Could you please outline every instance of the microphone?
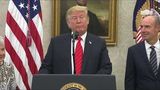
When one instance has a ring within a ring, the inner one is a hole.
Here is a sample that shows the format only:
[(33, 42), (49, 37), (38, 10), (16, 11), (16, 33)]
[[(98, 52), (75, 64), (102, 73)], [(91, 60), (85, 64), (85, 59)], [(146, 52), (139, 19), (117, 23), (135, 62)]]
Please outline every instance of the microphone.
[(76, 73), (75, 68), (75, 53), (74, 48), (75, 40), (78, 38), (79, 34), (79, 33), (75, 31), (74, 33), (73, 31), (72, 37), (73, 41), (72, 39), (72, 54), (74, 67), (74, 75)]
[(72, 35), (72, 39), (75, 40), (78, 38), (79, 34), (78, 32), (74, 31)]

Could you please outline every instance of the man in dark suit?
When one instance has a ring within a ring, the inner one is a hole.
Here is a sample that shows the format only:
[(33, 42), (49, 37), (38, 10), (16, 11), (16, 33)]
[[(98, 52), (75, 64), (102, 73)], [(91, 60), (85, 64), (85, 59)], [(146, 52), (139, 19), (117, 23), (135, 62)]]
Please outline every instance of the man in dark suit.
[[(143, 37), (144, 41), (129, 48), (128, 51), (126, 67), (125, 80), (125, 90), (160, 90), (160, 70), (159, 66), (160, 60), (160, 42), (158, 37), (158, 33), (160, 30), (160, 18), (159, 13), (152, 9), (150, 10), (145, 10), (141, 12), (142, 16), (143, 16), (140, 24), (142, 37)], [(154, 48), (154, 49), (152, 48), (153, 46)], [(154, 52), (155, 54), (152, 53)]]
[(112, 65), (110, 61), (110, 59), (108, 55), (108, 51), (106, 47), (105, 40), (87, 32), (87, 30), (89, 22), (88, 11), (87, 7), (83, 6), (72, 6), (67, 12), (67, 23), (69, 27), (72, 31), (72, 35), (71, 33), (64, 34), (51, 39), (50, 45), (49, 46), (48, 51), (46, 55), (44, 61), (43, 59), (42, 65), (40, 69), (40, 73), (57, 74), (75, 74), (76, 70), (75, 63), (75, 58), (72, 56), (74, 55), (72, 46), (76, 46), (77, 42), (78, 43), (77, 39), (75, 40), (75, 44), (73, 44), (73, 32), (78, 32), (78, 37), (81, 37), (82, 40), (80, 42), (82, 46), (83, 50), (82, 65), (82, 69), (80, 73), (81, 74), (111, 74), (112, 70)]
[[(107, 34), (107, 30), (106, 29), (108, 28), (103, 27), (100, 22), (96, 15), (97, 14), (95, 14), (92, 12), (88, 10), (88, 15), (90, 19), (89, 20), (90, 24), (89, 22), (88, 28), (88, 32), (89, 32), (95, 35), (102, 36), (106, 36)], [(65, 18), (64, 20), (65, 16), (61, 16), (64, 18), (61, 19), (61, 23), (60, 27), (61, 25), (60, 30), (61, 28), (60, 33), (61, 34), (63, 34), (71, 31), (66, 22), (66, 20)], [(77, 4), (78, 5), (83, 6), (87, 6), (87, 0), (75, 0)]]

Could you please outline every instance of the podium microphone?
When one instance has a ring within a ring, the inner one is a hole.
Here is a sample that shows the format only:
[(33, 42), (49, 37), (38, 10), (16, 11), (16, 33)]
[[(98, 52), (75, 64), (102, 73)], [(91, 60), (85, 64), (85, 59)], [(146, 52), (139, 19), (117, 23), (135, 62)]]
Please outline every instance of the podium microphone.
[(74, 67), (74, 74), (76, 74), (75, 65), (75, 53), (74, 48), (75, 40), (78, 38), (79, 34), (78, 32), (73, 32), (72, 37), (72, 54)]
[(78, 32), (73, 32), (72, 37), (73, 40), (76, 40), (78, 38), (79, 34)]

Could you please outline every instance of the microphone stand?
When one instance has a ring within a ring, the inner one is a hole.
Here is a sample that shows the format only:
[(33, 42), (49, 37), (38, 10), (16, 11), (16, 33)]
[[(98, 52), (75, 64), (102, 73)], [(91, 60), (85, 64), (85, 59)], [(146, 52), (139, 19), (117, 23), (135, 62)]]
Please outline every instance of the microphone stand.
[(76, 70), (75, 65), (75, 52), (74, 47), (75, 49), (74, 44), (75, 46), (75, 41), (78, 37), (79, 33), (78, 35), (78, 32), (73, 32), (72, 37), (72, 53), (74, 66), (74, 74), (76, 74), (76, 72), (75, 68)]

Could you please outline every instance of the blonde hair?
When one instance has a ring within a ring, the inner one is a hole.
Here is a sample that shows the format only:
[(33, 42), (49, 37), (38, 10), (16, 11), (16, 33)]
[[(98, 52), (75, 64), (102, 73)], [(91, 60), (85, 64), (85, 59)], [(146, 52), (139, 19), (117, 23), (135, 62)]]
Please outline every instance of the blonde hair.
[(68, 10), (66, 14), (66, 20), (68, 20), (73, 12), (79, 11), (84, 12), (85, 12), (88, 17), (88, 8), (85, 6), (81, 6), (77, 5), (75, 6), (74, 6), (68, 9)]

